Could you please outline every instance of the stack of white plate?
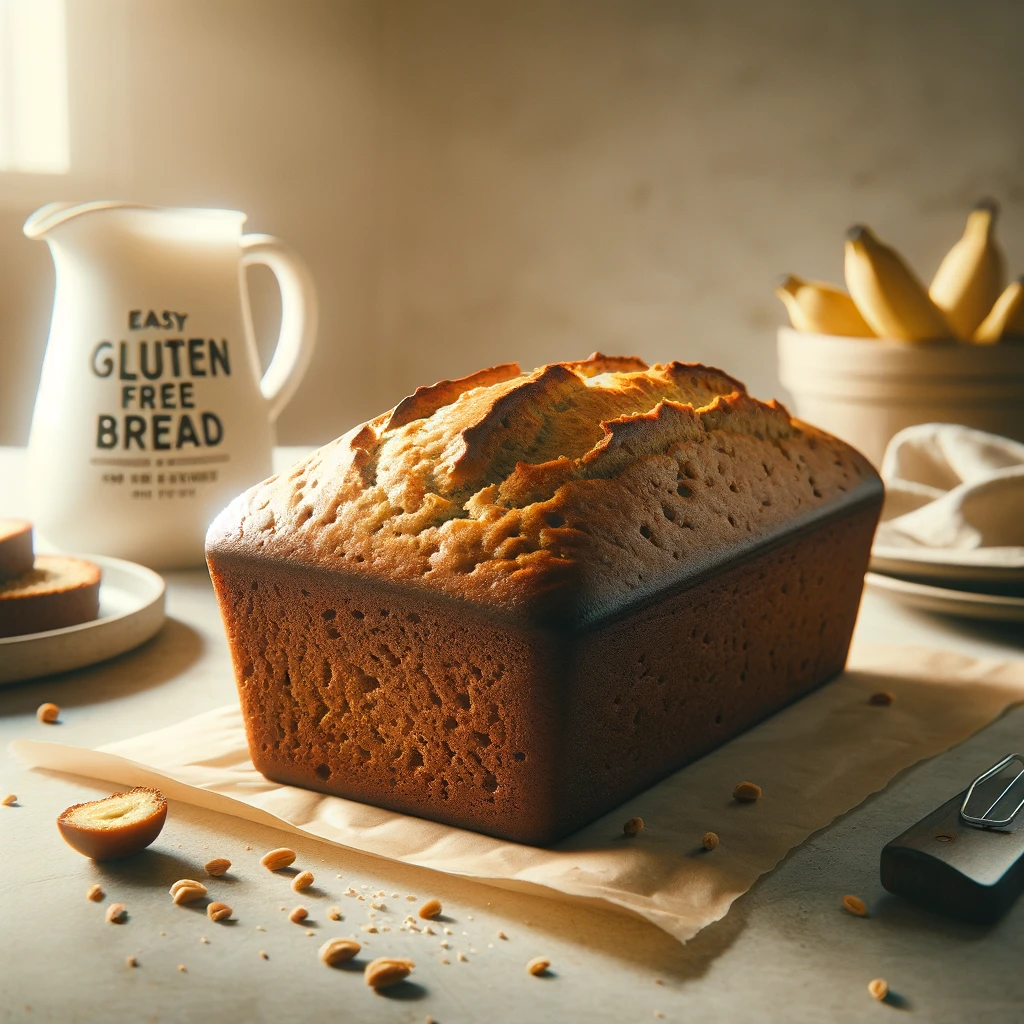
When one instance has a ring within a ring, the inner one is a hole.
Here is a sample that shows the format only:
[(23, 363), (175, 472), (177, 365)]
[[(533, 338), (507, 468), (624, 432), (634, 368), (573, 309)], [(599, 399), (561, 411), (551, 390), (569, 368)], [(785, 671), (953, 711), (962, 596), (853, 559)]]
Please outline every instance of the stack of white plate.
[(982, 548), (971, 550), (942, 550), (882, 545), (875, 543), (865, 584), (872, 590), (885, 593), (912, 607), (935, 612), (981, 619), (1024, 622), (1024, 556), (1015, 548)]

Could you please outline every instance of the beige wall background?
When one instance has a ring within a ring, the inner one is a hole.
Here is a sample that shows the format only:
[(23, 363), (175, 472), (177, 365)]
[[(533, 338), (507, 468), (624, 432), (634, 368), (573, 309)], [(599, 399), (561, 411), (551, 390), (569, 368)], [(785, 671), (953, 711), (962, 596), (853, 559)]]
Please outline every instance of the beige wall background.
[[(315, 365), (278, 426), (282, 443), (319, 443), (391, 405), (416, 386), (513, 358), (528, 366), (600, 350), (715, 363), (738, 375), (761, 397), (782, 394), (775, 371), (774, 332), (783, 314), (770, 289), (781, 271), (840, 281), (843, 231), (854, 221), (867, 221), (930, 277), (975, 198), (990, 193), (1003, 202), (1001, 233), (1012, 271), (1024, 273), (1024, 3), (911, 0), (668, 3), (651, 0), (333, 0), (71, 0), (67, 14), (73, 169), (67, 177), (0, 175), (0, 444), (25, 443), (46, 335), (54, 280), (47, 248), (21, 235), (23, 219), (44, 201), (115, 197), (168, 205), (223, 205), (248, 211), (250, 230), (279, 234), (305, 255), (320, 288), (322, 325)], [(276, 330), (278, 303), (270, 274), (256, 269), (250, 279), (260, 348), (266, 356)]]

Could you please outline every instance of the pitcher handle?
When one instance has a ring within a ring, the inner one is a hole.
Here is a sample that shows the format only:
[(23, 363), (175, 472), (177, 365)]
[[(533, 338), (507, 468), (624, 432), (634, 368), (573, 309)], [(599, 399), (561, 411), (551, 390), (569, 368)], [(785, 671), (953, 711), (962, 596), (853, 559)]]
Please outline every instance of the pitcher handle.
[(269, 419), (275, 421), (296, 390), (311, 360), (315, 345), (318, 319), (318, 304), (314, 281), (305, 263), (291, 247), (276, 237), (264, 234), (248, 234), (241, 238), (243, 268), (257, 264), (266, 265), (276, 277), (281, 295), (281, 327), (278, 342), (271, 361), (260, 382), (260, 390), (269, 403)]

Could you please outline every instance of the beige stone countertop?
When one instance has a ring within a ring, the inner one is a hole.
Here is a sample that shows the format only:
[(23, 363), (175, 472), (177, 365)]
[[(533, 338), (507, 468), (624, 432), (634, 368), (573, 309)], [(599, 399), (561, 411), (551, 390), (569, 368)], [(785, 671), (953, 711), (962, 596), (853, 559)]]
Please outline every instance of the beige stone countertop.
[[(883, 844), (965, 786), (976, 763), (1024, 748), (1024, 709), (1017, 708), (955, 750), (904, 772), (880, 793), (814, 836), (735, 903), (730, 913), (684, 947), (651, 925), (618, 914), (511, 892), (364, 856), (174, 802), (161, 838), (148, 853), (122, 862), (96, 866), (61, 842), (53, 821), (64, 807), (111, 791), (99, 783), (22, 770), (6, 750), (20, 736), (95, 746), (180, 720), (234, 700), (235, 690), (225, 641), (208, 577), (196, 570), (166, 573), (168, 621), (160, 634), (135, 652), (92, 668), (0, 689), (0, 790), (18, 794), (18, 806), (0, 809), (0, 1021), (59, 1022), (286, 1021), (435, 1022), (698, 1021), (879, 1021), (888, 1016), (946, 1023), (982, 1016), (990, 1023), (1021, 1020), (1024, 990), (1018, 951), (1024, 947), (1024, 899), (992, 928), (954, 924), (885, 894), (878, 879), (878, 856)], [(863, 601), (856, 636), (871, 642), (917, 644), (1004, 659), (1024, 658), (1021, 628), (916, 614), (872, 593)], [(366, 954), (410, 956), (417, 964), (413, 979), (390, 996), (373, 994), (357, 972), (324, 968), (315, 954), (325, 937), (353, 935), (367, 943)], [(172, 905), (166, 889), (178, 877), (202, 877), (202, 864), (215, 857), (228, 857), (243, 913), (230, 928), (209, 922), (203, 912)], [(369, 899), (380, 891), (396, 922), (428, 896), (441, 899), (452, 935), (363, 933)], [(290, 845), (317, 878), (316, 888), (301, 897), (257, 863), (262, 851)], [(0, 515), (25, 513), (21, 482), (24, 451), (0, 448)], [(900, 1005), (877, 1004), (867, 993), (867, 982), (882, 975), (901, 996)], [(874, 913), (866, 920), (843, 913), (838, 903), (846, 892), (864, 897)], [(47, 700), (61, 705), (61, 725), (37, 723), (34, 709)], [(553, 974), (542, 979), (527, 975), (523, 965), (538, 954), (550, 958)], [(120, 926), (105, 923), (105, 908), (116, 900), (127, 904), (130, 919)], [(310, 909), (308, 928), (289, 923), (286, 911), (301, 903)], [(103, 903), (89, 903), (85, 891), (98, 880), (108, 895)], [(346, 917), (335, 924), (325, 914), (335, 904)], [(368, 898), (361, 902), (343, 895), (349, 885)]]

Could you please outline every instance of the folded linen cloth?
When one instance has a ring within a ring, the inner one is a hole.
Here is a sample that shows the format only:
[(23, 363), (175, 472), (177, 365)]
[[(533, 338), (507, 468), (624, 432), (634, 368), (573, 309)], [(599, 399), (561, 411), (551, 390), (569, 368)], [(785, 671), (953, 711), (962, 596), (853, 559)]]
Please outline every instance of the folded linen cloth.
[(1024, 443), (959, 425), (928, 422), (907, 428), (894, 435), (886, 450), (881, 470), (887, 493), (883, 519), (876, 536), (876, 546), (916, 549), (948, 549), (975, 553), (975, 560), (998, 564), (1024, 560)]

